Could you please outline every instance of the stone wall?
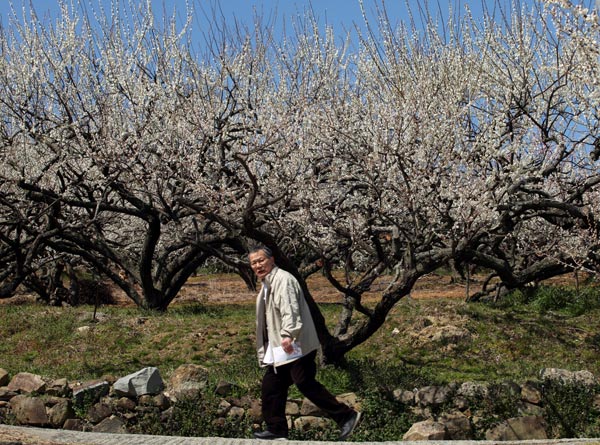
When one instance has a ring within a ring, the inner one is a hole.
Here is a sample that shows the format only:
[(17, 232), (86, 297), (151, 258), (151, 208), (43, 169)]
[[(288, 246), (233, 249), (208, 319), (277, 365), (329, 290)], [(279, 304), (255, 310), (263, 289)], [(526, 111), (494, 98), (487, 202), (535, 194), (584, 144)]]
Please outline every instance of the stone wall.
[[(82, 382), (69, 382), (65, 379), (48, 379), (28, 373), (19, 373), (11, 377), (0, 368), (0, 422), (16, 423), (20, 425), (100, 432), (127, 433), (135, 430), (135, 426), (149, 413), (157, 414), (161, 421), (167, 422), (178, 402), (198, 396), (207, 389), (208, 373), (204, 367), (188, 364), (175, 370), (168, 382), (164, 383), (157, 368), (146, 368), (119, 379), (107, 377), (98, 380)], [(393, 393), (394, 399), (417, 420), (401, 439), (408, 440), (452, 440), (484, 438), (488, 440), (511, 440), (548, 439), (547, 408), (544, 404), (544, 387), (551, 382), (562, 384), (576, 384), (598, 391), (599, 380), (587, 371), (572, 372), (559, 369), (543, 369), (539, 378), (519, 384), (512, 382), (497, 384), (487, 384), (468, 382), (411, 389), (398, 388)], [(233, 385), (222, 381), (214, 389), (220, 401), (214, 422), (224, 422), (229, 419), (249, 419), (258, 429), (262, 423), (260, 401), (249, 397), (232, 398)], [(333, 424), (312, 403), (306, 400), (288, 400), (287, 411), (291, 429), (327, 428)], [(509, 417), (489, 412), (490, 407), (499, 406), (499, 398), (505, 398), (514, 415)], [(338, 396), (346, 403), (360, 410), (360, 401), (354, 393)], [(592, 398), (593, 409), (600, 411), (600, 394), (595, 392)]]

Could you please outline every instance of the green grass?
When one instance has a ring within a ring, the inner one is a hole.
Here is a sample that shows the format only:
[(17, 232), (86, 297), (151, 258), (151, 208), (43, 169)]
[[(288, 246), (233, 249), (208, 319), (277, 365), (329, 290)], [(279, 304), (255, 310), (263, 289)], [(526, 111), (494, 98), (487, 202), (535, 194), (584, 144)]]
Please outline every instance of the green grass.
[[(0, 306), (0, 338), (0, 366), (13, 374), (20, 371), (32, 372), (53, 378), (64, 377), (77, 380), (97, 378), (106, 375), (124, 375), (146, 366), (157, 366), (165, 376), (182, 363), (198, 363), (224, 377), (240, 382), (247, 377), (259, 378), (254, 352), (254, 305), (249, 303), (220, 305), (200, 304), (174, 307), (166, 313), (143, 312), (133, 308), (103, 307), (99, 323), (91, 321), (92, 307), (54, 308), (40, 305)], [(348, 361), (387, 364), (418, 372), (420, 380), (435, 383), (474, 380), (479, 381), (518, 380), (536, 377), (542, 368), (555, 367), (573, 370), (586, 369), (600, 376), (600, 363), (597, 358), (600, 347), (600, 310), (596, 308), (577, 316), (551, 311), (540, 311), (533, 305), (521, 305), (510, 307), (494, 307), (484, 304), (441, 300), (401, 301), (394, 309), (383, 327), (371, 338), (348, 354)], [(422, 343), (414, 341), (425, 319), (442, 324), (459, 324), (471, 334), (471, 339), (451, 347), (436, 342)], [(354, 390), (354, 378), (335, 368), (323, 368), (321, 374), (337, 392)], [(339, 309), (337, 305), (329, 304), (321, 306), (328, 324), (333, 328)], [(81, 326), (89, 326), (89, 330), (82, 331)], [(395, 327), (400, 334), (392, 335)]]

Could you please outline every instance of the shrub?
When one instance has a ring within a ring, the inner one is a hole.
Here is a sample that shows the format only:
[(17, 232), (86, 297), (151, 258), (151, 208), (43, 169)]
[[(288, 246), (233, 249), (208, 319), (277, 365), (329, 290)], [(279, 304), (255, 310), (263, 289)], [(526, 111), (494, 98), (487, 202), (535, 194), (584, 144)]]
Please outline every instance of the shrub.
[(360, 397), (363, 419), (360, 428), (352, 435), (352, 440), (375, 442), (400, 440), (413, 423), (419, 420), (407, 407), (393, 398), (393, 391), (398, 388), (411, 389), (438, 383), (420, 369), (404, 364), (400, 364), (395, 360), (383, 362), (377, 362), (367, 359), (349, 361), (348, 373), (357, 393)]
[(361, 407), (363, 415), (363, 420), (360, 426), (352, 436), (352, 440), (373, 442), (394, 441), (401, 440), (403, 435), (408, 431), (412, 424), (418, 420), (403, 404), (392, 399), (389, 394), (379, 391), (368, 391), (362, 394), (361, 401)]
[(575, 382), (567, 382), (552, 380), (545, 380), (543, 387), (543, 403), (546, 408), (546, 418), (548, 425), (550, 437), (563, 438), (590, 437), (600, 437), (600, 409), (593, 404), (595, 394), (600, 393), (600, 385), (590, 386)]
[(508, 382), (495, 382), (487, 385), (487, 394), (485, 397), (477, 396), (467, 399), (472, 410), (476, 411), (479, 418), (477, 429), (482, 437), (475, 437), (480, 440), (484, 439), (483, 435), (486, 430), (503, 421), (518, 415), (521, 402), (520, 397), (520, 392), (516, 390), (516, 387)]
[(511, 307), (523, 305), (528, 305), (538, 312), (542, 314), (552, 311), (559, 311), (571, 316), (578, 316), (592, 310), (600, 308), (600, 288), (593, 286), (588, 286), (578, 289), (574, 287), (562, 286), (553, 286), (543, 285), (533, 290), (515, 290), (507, 294), (499, 304), (500, 307)]

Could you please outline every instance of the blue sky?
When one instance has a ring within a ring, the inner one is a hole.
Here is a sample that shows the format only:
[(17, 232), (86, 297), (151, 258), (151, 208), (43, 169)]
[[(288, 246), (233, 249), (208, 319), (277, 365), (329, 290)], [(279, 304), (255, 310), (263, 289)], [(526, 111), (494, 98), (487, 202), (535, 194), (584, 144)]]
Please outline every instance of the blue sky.
[[(293, 17), (311, 7), (321, 24), (326, 23), (333, 26), (339, 36), (343, 36), (346, 30), (354, 30), (354, 24), (364, 25), (358, 0), (188, 0), (198, 10), (203, 9), (209, 11), (214, 4), (222, 11), (224, 19), (230, 24), (234, 21), (251, 26), (255, 10), (266, 19), (275, 19), (276, 30), (280, 28), (284, 23), (288, 24)], [(483, 8), (488, 8), (488, 12), (492, 14), (495, 4), (508, 5), (511, 0), (443, 0), (408, 0), (410, 7), (418, 15), (419, 7), (429, 3), (432, 13), (437, 13), (440, 6), (443, 14), (447, 14), (449, 5), (452, 4), (455, 14), (463, 14), (468, 4), (475, 15), (481, 16)], [(390, 20), (393, 24), (409, 21), (405, 0), (386, 0), (385, 4)], [(152, 0), (154, 12), (160, 16), (165, 9), (170, 15), (173, 11), (185, 16), (185, 0)], [(31, 3), (40, 17), (49, 13), (51, 18), (58, 13), (58, 0), (24, 0), (26, 4)], [(9, 4), (10, 0), (0, 0), (0, 16), (4, 27), (9, 26), (10, 9)], [(376, 5), (381, 5), (381, 0), (363, 0), (371, 22), (375, 23)], [(204, 14), (200, 13), (196, 22), (193, 26), (194, 33), (200, 34), (205, 26)], [(100, 1), (107, 5), (112, 0), (86, 0), (86, 3), (96, 4)], [(23, 0), (11, 0), (20, 12)], [(535, 0), (518, 0), (523, 3), (530, 3)]]

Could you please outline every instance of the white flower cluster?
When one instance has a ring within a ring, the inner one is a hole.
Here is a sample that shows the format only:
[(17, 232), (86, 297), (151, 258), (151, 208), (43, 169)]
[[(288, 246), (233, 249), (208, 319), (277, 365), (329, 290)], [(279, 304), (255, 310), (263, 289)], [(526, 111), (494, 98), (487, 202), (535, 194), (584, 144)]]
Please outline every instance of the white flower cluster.
[(562, 1), (516, 15), (510, 22), (477, 24), (471, 19), (453, 25), (445, 36), (432, 24), (424, 34), (404, 26), (394, 30), (382, 15), (382, 40), (367, 35), (358, 51), (336, 41), (332, 28), (321, 33), (313, 17), (278, 44), (258, 27), (254, 34), (213, 36), (210, 57), (200, 58), (187, 41), (187, 29), (158, 28), (148, 2), (131, 22), (96, 18), (100, 25), (67, 10), (54, 26), (34, 20), (2, 30), (0, 37), (1, 188), (7, 199), (2, 210), (6, 222), (14, 217), (14, 208), (61, 205), (53, 214), (54, 248), (103, 256), (96, 264), (104, 272), (123, 270), (148, 293), (163, 292), (203, 254), (239, 266), (235, 259), (247, 238), (285, 240), (333, 263), (357, 270), (403, 269), (425, 273), (453, 259), (491, 265), (493, 258), (507, 257), (508, 241), (518, 247), (519, 254), (530, 261), (550, 253), (563, 263), (588, 267), (597, 236), (600, 144), (598, 22), (594, 13)]

